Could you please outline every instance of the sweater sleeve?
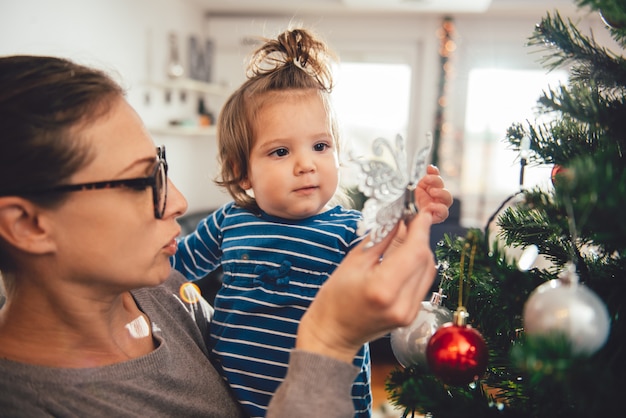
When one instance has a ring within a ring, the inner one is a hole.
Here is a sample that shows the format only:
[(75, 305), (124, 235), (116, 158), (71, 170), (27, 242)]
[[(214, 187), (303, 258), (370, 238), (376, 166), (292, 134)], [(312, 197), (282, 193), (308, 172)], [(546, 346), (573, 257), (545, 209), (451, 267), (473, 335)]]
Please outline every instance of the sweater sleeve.
[(351, 395), (352, 385), (359, 371), (357, 367), (345, 362), (333, 359), (325, 356), (296, 349), (291, 352), (288, 371), (285, 379), (275, 394), (269, 406), (267, 418), (293, 416), (301, 418), (325, 417), (329, 418), (354, 417), (354, 410)]
[(172, 267), (181, 273), (189, 280), (199, 280), (216, 269), (220, 265), (221, 259), (221, 246), (222, 236), (221, 225), (224, 219), (226, 211), (233, 205), (227, 204), (212, 213), (200, 222), (197, 226), (195, 231), (186, 236), (182, 237), (177, 240), (177, 252), (170, 260)]

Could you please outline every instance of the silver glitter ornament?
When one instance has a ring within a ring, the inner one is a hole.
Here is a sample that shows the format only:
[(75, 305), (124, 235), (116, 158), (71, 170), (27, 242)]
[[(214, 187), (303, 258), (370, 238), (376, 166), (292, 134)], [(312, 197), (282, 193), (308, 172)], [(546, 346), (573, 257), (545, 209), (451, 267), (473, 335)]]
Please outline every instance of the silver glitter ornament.
[(523, 314), (524, 330), (527, 335), (549, 336), (558, 334), (563, 335), (570, 341), (573, 354), (590, 355), (594, 353), (604, 345), (608, 337), (610, 328), (610, 321), (608, 311), (606, 306), (600, 297), (587, 287), (578, 283), (578, 277), (573, 263), (568, 263), (558, 279), (551, 280), (537, 287), (531, 294), (525, 304)]
[(442, 294), (439, 292), (434, 292), (430, 301), (422, 301), (422, 307), (412, 324), (405, 327), (398, 328), (391, 332), (390, 339), (392, 350), (398, 362), (404, 367), (408, 367), (417, 364), (427, 369), (428, 365), (426, 355), (426, 349), (431, 336), (444, 324), (453, 321), (453, 315), (450, 310), (441, 305)]

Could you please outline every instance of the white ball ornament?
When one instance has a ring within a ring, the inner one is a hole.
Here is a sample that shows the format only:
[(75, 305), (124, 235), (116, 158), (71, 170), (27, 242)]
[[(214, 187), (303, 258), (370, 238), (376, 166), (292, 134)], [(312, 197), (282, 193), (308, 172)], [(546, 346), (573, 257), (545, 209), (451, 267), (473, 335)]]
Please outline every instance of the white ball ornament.
[(405, 368), (416, 364), (428, 368), (426, 353), (426, 349), (431, 336), (444, 324), (452, 321), (453, 315), (450, 310), (441, 305), (442, 293), (434, 292), (430, 301), (422, 301), (422, 307), (414, 321), (409, 326), (398, 328), (391, 332), (391, 336), (390, 341), (392, 350), (398, 362)]
[(525, 248), (518, 259), (517, 263), (519, 271), (527, 271), (531, 269), (538, 257), (539, 253), (539, 248), (534, 244)]
[(587, 287), (579, 283), (573, 262), (568, 264), (558, 279), (551, 280), (537, 287), (531, 294), (526, 302), (523, 313), (524, 325), (524, 330), (527, 335), (548, 336), (559, 333), (566, 336), (571, 344), (573, 354), (580, 355), (592, 355), (604, 345), (608, 337), (610, 328), (610, 320), (607, 308), (601, 298), (594, 292)]

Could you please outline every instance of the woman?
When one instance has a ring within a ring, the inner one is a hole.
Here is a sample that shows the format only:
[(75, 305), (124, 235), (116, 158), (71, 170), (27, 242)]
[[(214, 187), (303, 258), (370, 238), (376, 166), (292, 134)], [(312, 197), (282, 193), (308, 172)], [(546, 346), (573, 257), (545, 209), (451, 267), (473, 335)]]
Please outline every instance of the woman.
[[(101, 72), (59, 58), (16, 56), (0, 58), (0, 265), (6, 290), (6, 301), (0, 312), (0, 409), (5, 416), (238, 416), (242, 414), (226, 385), (209, 362), (205, 342), (210, 309), (182, 277), (170, 269), (169, 258), (176, 250), (175, 238), (181, 231), (175, 219), (187, 209), (185, 199), (168, 179), (165, 149), (156, 148), (137, 114), (126, 101), (119, 86)], [(350, 363), (361, 344), (413, 320), (436, 272), (427, 234), (432, 217), (447, 217), (447, 204), (433, 202), (411, 223), (408, 233), (397, 231), (395, 245), (390, 245), (394, 234), (373, 248), (356, 247), (322, 288), (299, 326), (296, 348), (291, 355), (288, 374), (269, 407), (267, 416), (353, 416), (349, 390), (357, 372)]]

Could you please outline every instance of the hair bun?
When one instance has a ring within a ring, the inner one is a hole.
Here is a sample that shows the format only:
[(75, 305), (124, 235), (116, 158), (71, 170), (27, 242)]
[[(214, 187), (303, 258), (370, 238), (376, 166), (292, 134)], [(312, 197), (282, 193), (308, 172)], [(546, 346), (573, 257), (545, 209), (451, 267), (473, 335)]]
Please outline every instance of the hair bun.
[[(293, 29), (282, 32), (274, 39), (266, 39), (264, 44), (255, 51), (253, 55), (247, 70), (248, 78), (261, 77), (271, 75), (275, 73), (281, 73), (280, 77), (291, 78), (286, 76), (283, 72), (297, 72), (302, 71), (314, 80), (318, 88), (329, 91), (332, 89), (332, 78), (331, 63), (337, 61), (335, 54), (330, 50), (324, 42), (320, 40), (311, 32), (305, 29)], [(292, 88), (316, 87), (315, 85), (294, 86)]]

